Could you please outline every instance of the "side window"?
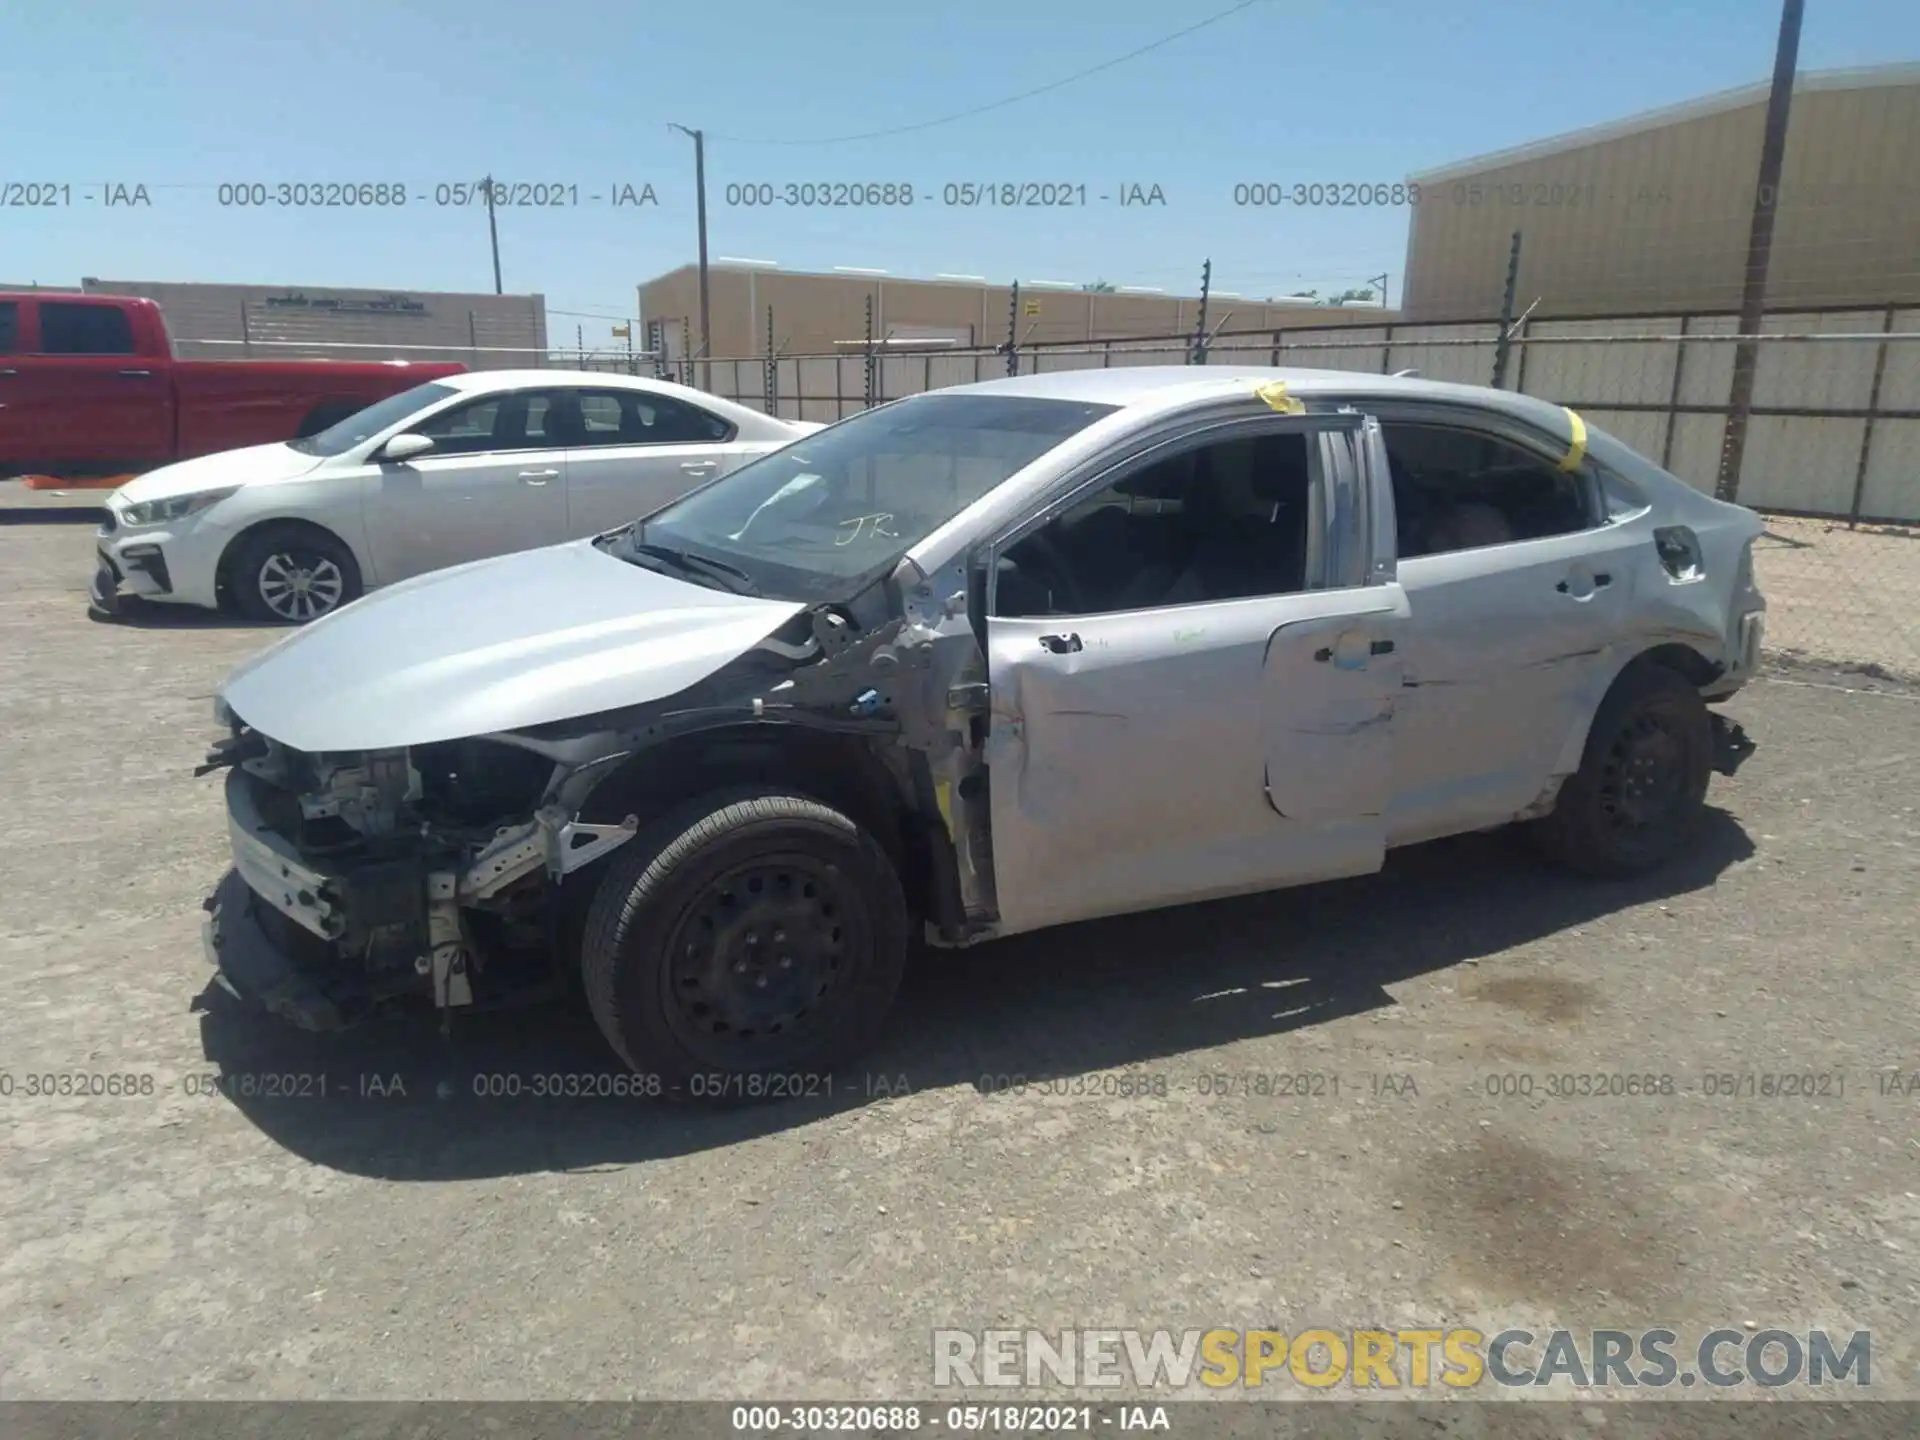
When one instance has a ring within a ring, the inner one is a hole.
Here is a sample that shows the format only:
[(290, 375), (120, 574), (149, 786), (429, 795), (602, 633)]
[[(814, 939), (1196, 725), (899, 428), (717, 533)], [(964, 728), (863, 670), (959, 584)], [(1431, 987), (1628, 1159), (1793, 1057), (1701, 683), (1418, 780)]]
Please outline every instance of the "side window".
[(504, 434), (503, 421), (509, 396), (488, 397), (443, 411), (410, 428), (410, 432), (430, 437), (435, 441), (434, 455), (455, 455), (480, 453), (506, 447), (496, 442), (496, 432)]
[(1306, 589), (1312, 467), (1305, 433), (1280, 433), (1223, 440), (1155, 461), (1093, 493), (1007, 549), (998, 564), (996, 613), (1008, 617), (1097, 614), (1292, 593)]
[(410, 432), (435, 439), (434, 455), (445, 456), (563, 447), (568, 444), (578, 422), (578, 411), (565, 391), (525, 391), (489, 396), (444, 411), (410, 428)]
[(128, 314), (118, 307), (94, 304), (42, 301), (40, 305), (41, 353), (73, 355), (132, 355), (134, 351), (132, 330)]
[(1577, 532), (1592, 524), (1583, 480), (1504, 440), (1473, 430), (1436, 424), (1384, 422), (1381, 428), (1389, 459), (1396, 515), (1399, 557), (1405, 559)]
[(705, 411), (673, 398), (634, 390), (582, 391), (579, 395), (581, 431), (573, 443), (581, 446), (710, 443), (722, 442), (730, 436), (732, 426)]
[(18, 302), (0, 302), (0, 354), (16, 352), (18, 344)]

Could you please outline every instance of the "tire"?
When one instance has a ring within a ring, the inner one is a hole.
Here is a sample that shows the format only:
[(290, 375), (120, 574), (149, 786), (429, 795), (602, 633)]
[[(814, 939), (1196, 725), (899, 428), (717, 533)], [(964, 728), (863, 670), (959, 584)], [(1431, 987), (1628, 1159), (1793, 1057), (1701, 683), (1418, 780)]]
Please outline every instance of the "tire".
[(1553, 811), (1535, 824), (1535, 837), (1550, 857), (1576, 872), (1603, 878), (1624, 878), (1657, 868), (1680, 852), (1695, 833), (1703, 815), (1712, 762), (1711, 716), (1693, 684), (1672, 670), (1652, 662), (1636, 662), (1623, 671), (1598, 708), (1578, 769), (1564, 784)]
[(236, 607), (249, 619), (268, 624), (304, 624), (340, 608), (362, 594), (361, 576), (351, 551), (335, 537), (315, 527), (278, 525), (267, 527), (242, 540), (227, 573), (227, 585)]
[(635, 1071), (661, 1077), (666, 1094), (699, 1100), (750, 1099), (817, 1093), (820, 1079), (867, 1048), (876, 1038), (900, 986), (910, 934), (908, 910), (895, 866), (874, 839), (844, 815), (817, 801), (777, 791), (752, 789), (711, 794), (668, 815), (616, 853), (590, 904), (581, 955), (583, 985), (594, 1020), (616, 1052)]

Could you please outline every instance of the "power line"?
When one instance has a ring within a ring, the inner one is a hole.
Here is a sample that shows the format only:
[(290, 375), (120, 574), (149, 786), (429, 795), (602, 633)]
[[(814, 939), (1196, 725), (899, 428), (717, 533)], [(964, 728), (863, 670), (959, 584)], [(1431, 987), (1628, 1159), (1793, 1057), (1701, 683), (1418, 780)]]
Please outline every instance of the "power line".
[(759, 139), (713, 134), (709, 138), (736, 144), (783, 146), (821, 146), (862, 141), (921, 131), (981, 115), (1064, 87), (1132, 60), (1220, 22), (1263, 1), (1259, 0), (1242, 1), (1212, 16), (1122, 55), (1048, 83), (992, 102), (931, 120), (862, 133), (809, 140)]

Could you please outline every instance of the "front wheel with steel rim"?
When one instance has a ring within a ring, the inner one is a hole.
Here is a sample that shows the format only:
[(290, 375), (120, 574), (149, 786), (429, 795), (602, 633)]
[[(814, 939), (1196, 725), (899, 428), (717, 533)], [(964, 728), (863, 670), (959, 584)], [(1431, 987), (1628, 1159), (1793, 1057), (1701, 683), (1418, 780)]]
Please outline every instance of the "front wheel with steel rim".
[(709, 796), (667, 816), (617, 853), (591, 901), (582, 948), (582, 974), (590, 1008), (605, 1037), (634, 1070), (661, 1077), (672, 1093), (705, 1100), (751, 1099), (822, 1093), (833, 1070), (873, 1042), (897, 994), (909, 941), (908, 912), (897, 873), (887, 853), (854, 821), (818, 800), (756, 789)]
[(249, 618), (273, 624), (308, 624), (356, 598), (361, 592), (360, 574), (350, 551), (336, 538), (316, 528), (275, 526), (244, 540), (229, 571), (228, 582), (234, 601)]
[(1695, 832), (1704, 811), (1712, 763), (1712, 719), (1695, 686), (1673, 670), (1653, 662), (1637, 661), (1624, 670), (1597, 710), (1579, 770), (1565, 782), (1553, 812), (1536, 824), (1535, 833), (1550, 856), (1584, 874), (1621, 878), (1653, 869), (1678, 854)]

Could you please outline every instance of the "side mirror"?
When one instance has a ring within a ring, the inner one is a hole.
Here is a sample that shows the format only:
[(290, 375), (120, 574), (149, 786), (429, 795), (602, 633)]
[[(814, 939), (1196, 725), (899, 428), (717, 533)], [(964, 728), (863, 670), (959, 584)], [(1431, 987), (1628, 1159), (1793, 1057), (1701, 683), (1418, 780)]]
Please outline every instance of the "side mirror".
[(433, 449), (435, 442), (430, 437), (412, 433), (403, 433), (390, 440), (381, 448), (378, 458), (384, 462), (400, 462), (408, 460)]

